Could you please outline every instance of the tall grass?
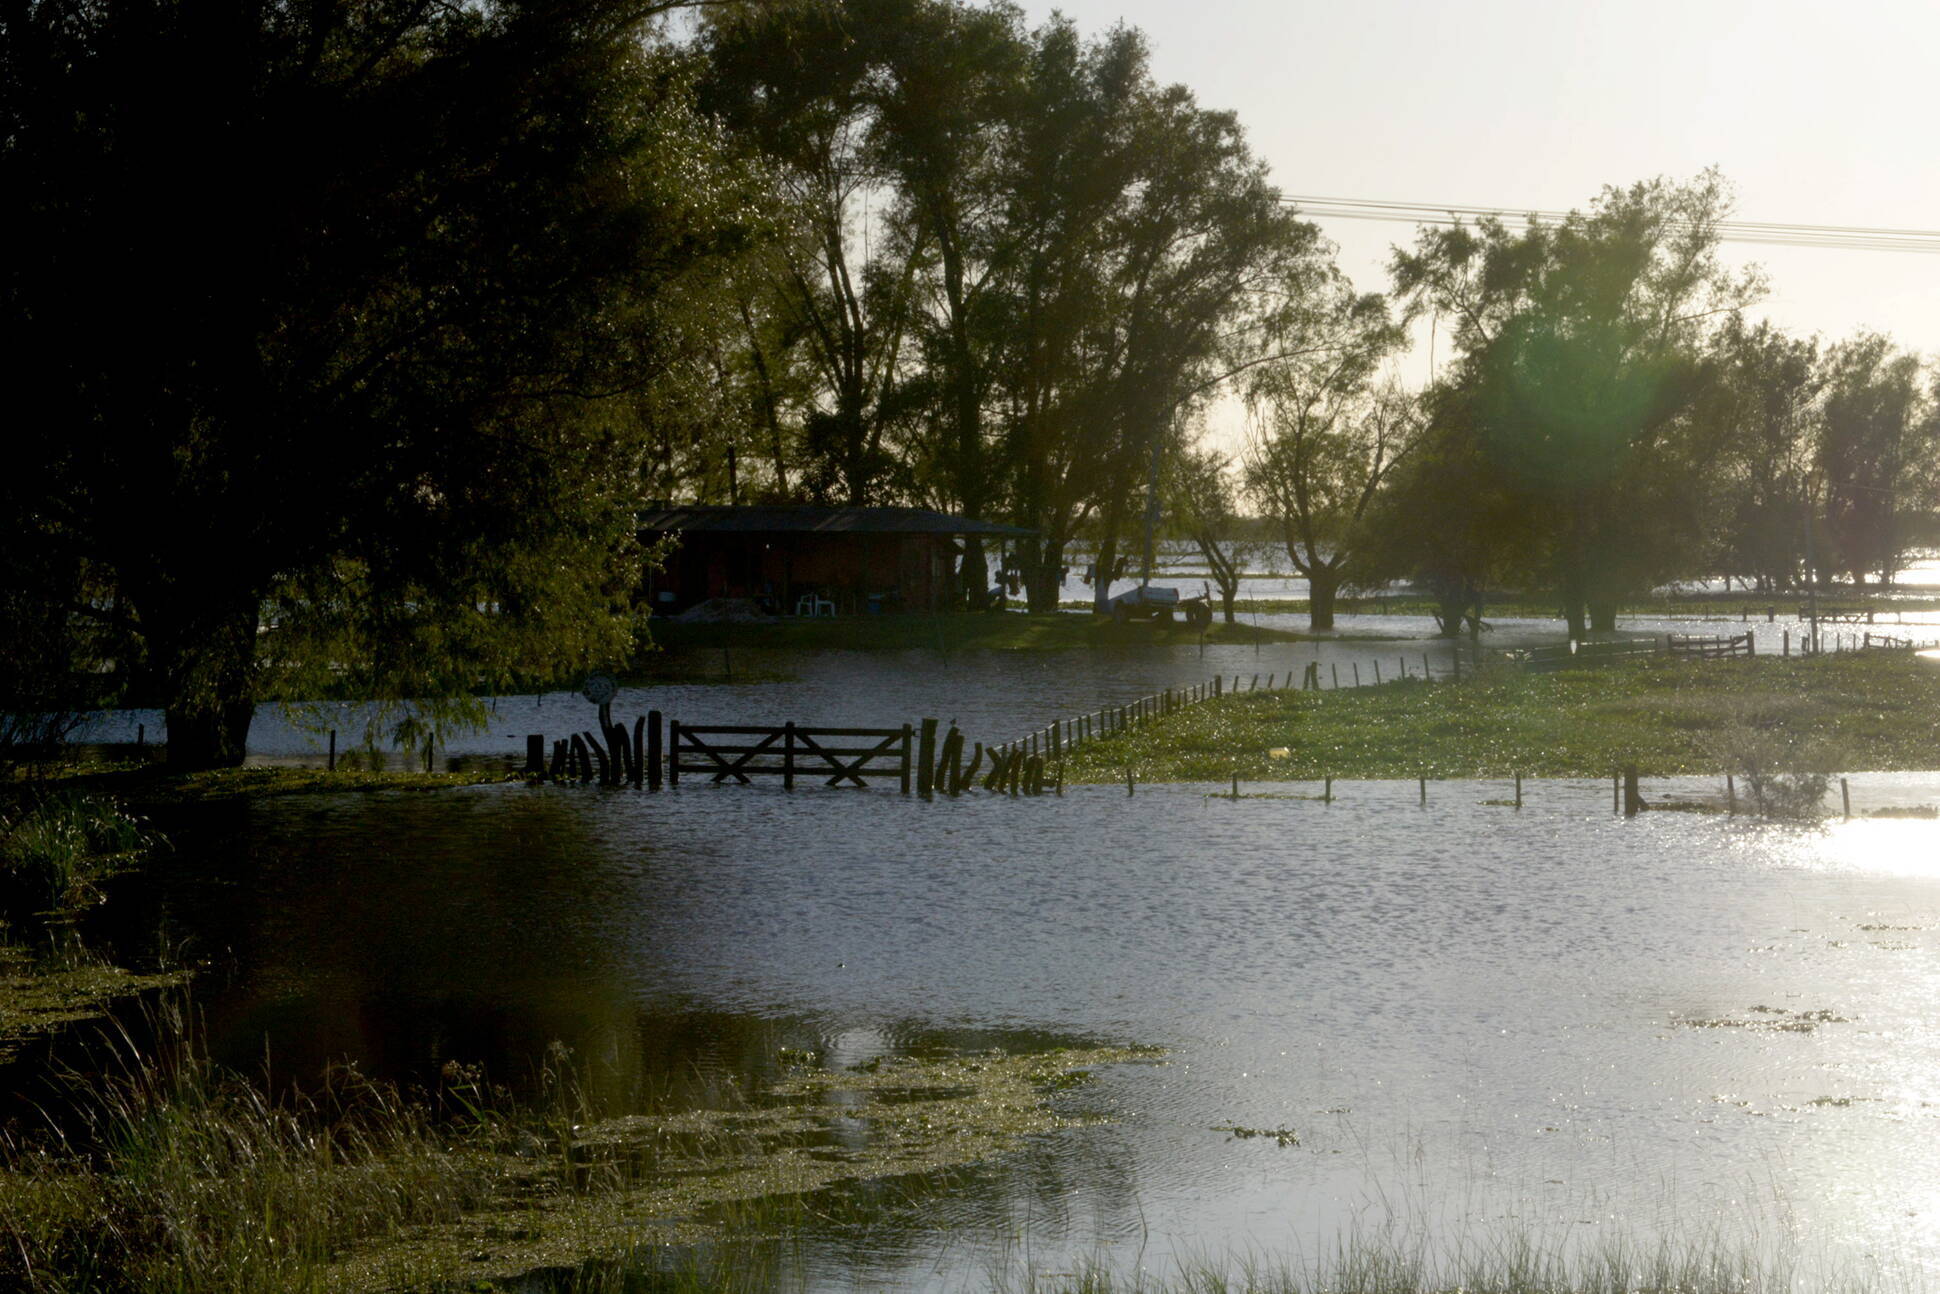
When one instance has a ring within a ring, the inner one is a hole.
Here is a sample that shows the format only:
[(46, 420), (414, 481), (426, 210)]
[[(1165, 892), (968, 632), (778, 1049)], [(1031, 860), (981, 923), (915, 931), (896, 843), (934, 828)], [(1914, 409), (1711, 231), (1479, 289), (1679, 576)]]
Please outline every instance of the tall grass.
[(406, 1101), (393, 1089), (340, 1069), (312, 1094), (273, 1099), (258, 1085), (220, 1070), (196, 1044), (180, 1000), (158, 1007), (154, 1046), (143, 1049), (123, 1030), (105, 1039), (93, 1071), (64, 1074), (72, 1104), (39, 1127), (10, 1130), (0, 1141), (0, 1288), (34, 1292), (116, 1291), (268, 1293), (325, 1289), (325, 1267), (349, 1246), (420, 1223), (447, 1220), (487, 1202), (496, 1174), (484, 1157), (451, 1152), (423, 1108)]
[(14, 912), (81, 907), (98, 900), (100, 879), (158, 847), (162, 839), (139, 819), (108, 798), (81, 792), (57, 791), (0, 815), (0, 905)]

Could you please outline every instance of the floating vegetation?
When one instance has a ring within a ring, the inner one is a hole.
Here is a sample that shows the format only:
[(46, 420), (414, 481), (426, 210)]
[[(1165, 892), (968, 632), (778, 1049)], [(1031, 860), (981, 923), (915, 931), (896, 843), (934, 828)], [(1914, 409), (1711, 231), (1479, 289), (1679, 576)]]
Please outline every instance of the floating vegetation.
[(1679, 1028), (1700, 1029), (1737, 1029), (1760, 1032), (1812, 1033), (1822, 1024), (1851, 1023), (1849, 1019), (1826, 1009), (1795, 1012), (1782, 1008), (1756, 1004), (1746, 1010), (1752, 1018), (1710, 1017), (1673, 1017), (1673, 1024)]
[(1255, 1128), (1239, 1125), (1214, 1125), (1213, 1131), (1228, 1133), (1233, 1140), (1247, 1140), (1259, 1138), (1271, 1139), (1283, 1148), (1298, 1146), (1300, 1142), (1297, 1134), (1294, 1130), (1284, 1127), (1272, 1129)]

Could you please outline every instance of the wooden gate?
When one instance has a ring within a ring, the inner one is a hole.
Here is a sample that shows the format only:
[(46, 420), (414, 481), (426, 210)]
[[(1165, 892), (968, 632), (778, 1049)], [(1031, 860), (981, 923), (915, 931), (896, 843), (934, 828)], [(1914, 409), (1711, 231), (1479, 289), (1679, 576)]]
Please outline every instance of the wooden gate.
[(779, 727), (715, 725), (688, 725), (675, 721), (669, 727), (668, 784), (677, 786), (682, 773), (709, 775), (715, 784), (731, 779), (746, 785), (756, 776), (779, 776), (790, 789), (797, 775), (826, 778), (827, 786), (868, 785), (864, 778), (896, 776), (904, 793), (910, 790), (913, 762), (911, 725), (895, 729), (806, 727), (789, 722)]

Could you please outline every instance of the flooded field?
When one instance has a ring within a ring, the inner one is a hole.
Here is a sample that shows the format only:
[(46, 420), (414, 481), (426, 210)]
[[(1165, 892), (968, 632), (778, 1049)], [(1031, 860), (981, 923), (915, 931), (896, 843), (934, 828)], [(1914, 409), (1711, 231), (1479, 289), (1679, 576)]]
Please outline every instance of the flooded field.
[[(1085, 1257), (1162, 1271), (1178, 1255), (1325, 1257), (1346, 1241), (1481, 1247), (1527, 1236), (1566, 1246), (1689, 1242), (1799, 1256), (1808, 1267), (1903, 1275), (1940, 1264), (1940, 827), (1931, 821), (1857, 820), (1804, 829), (1681, 813), (1614, 818), (1607, 783), (1530, 782), (1518, 812), (1495, 783), (1398, 783), (1337, 783), (1332, 805), (1278, 793), (1227, 801), (1194, 787), (1077, 788), (1060, 799), (922, 801), (885, 792), (688, 787), (659, 794), (501, 785), (439, 795), (316, 796), (225, 807), (174, 823), (180, 860), (121, 909), (159, 915), (171, 945), (212, 965), (198, 993), (217, 1051), (243, 1068), (299, 1074), (347, 1057), (371, 1073), (420, 1080), (453, 1060), (521, 1084), (563, 1042), (605, 1111), (722, 1099), (799, 1064), (841, 1071), (910, 1052), (1130, 1044), (1165, 1047), (1164, 1062), (1114, 1065), (1055, 1100), (1076, 1122), (977, 1169), (865, 1191), (862, 1204), (815, 1213), (787, 1249), (790, 1277), (813, 1287), (960, 1288), (1006, 1266), (1056, 1272)], [(1856, 777), (1855, 808), (1940, 802), (1940, 776)], [(832, 1110), (830, 1136), (866, 1142), (867, 1125)]]

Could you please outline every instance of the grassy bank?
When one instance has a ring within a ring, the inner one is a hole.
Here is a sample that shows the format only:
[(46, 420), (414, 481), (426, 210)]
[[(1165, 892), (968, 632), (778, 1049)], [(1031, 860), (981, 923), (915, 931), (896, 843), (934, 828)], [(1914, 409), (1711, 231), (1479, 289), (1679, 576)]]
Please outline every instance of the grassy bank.
[[(644, 656), (636, 665), (644, 672), (678, 662), (674, 655), (687, 648), (747, 648), (956, 651), (961, 650), (1043, 651), (1119, 645), (1198, 645), (1201, 635), (1181, 621), (1168, 625), (1149, 622), (1122, 625), (1080, 613), (1033, 614), (1006, 612), (781, 619), (773, 623), (720, 623), (686, 624), (657, 619), (650, 622), (651, 638), (663, 652)], [(1310, 635), (1217, 621), (1205, 633), (1206, 643), (1244, 643), (1306, 640)]]
[(1193, 781), (1435, 777), (1604, 776), (1629, 763), (1648, 776), (1724, 771), (1754, 760), (1829, 770), (1940, 768), (1940, 671), (1901, 653), (1870, 653), (1811, 658), (1653, 662), (1632, 666), (1533, 675), (1505, 667), (1458, 683), (1409, 681), (1338, 691), (1244, 693), (1209, 702), (1083, 747), (1065, 764), (1068, 781), (1121, 781), (1128, 767), (1143, 781)]
[(53, 763), (10, 769), (0, 796), (20, 797), (50, 786), (111, 797), (137, 809), (169, 804), (203, 803), (295, 795), (335, 794), (387, 790), (429, 791), (511, 780), (506, 771), (486, 769), (428, 773), (340, 767), (336, 770), (301, 767), (257, 767), (175, 772), (147, 760), (116, 763)]

